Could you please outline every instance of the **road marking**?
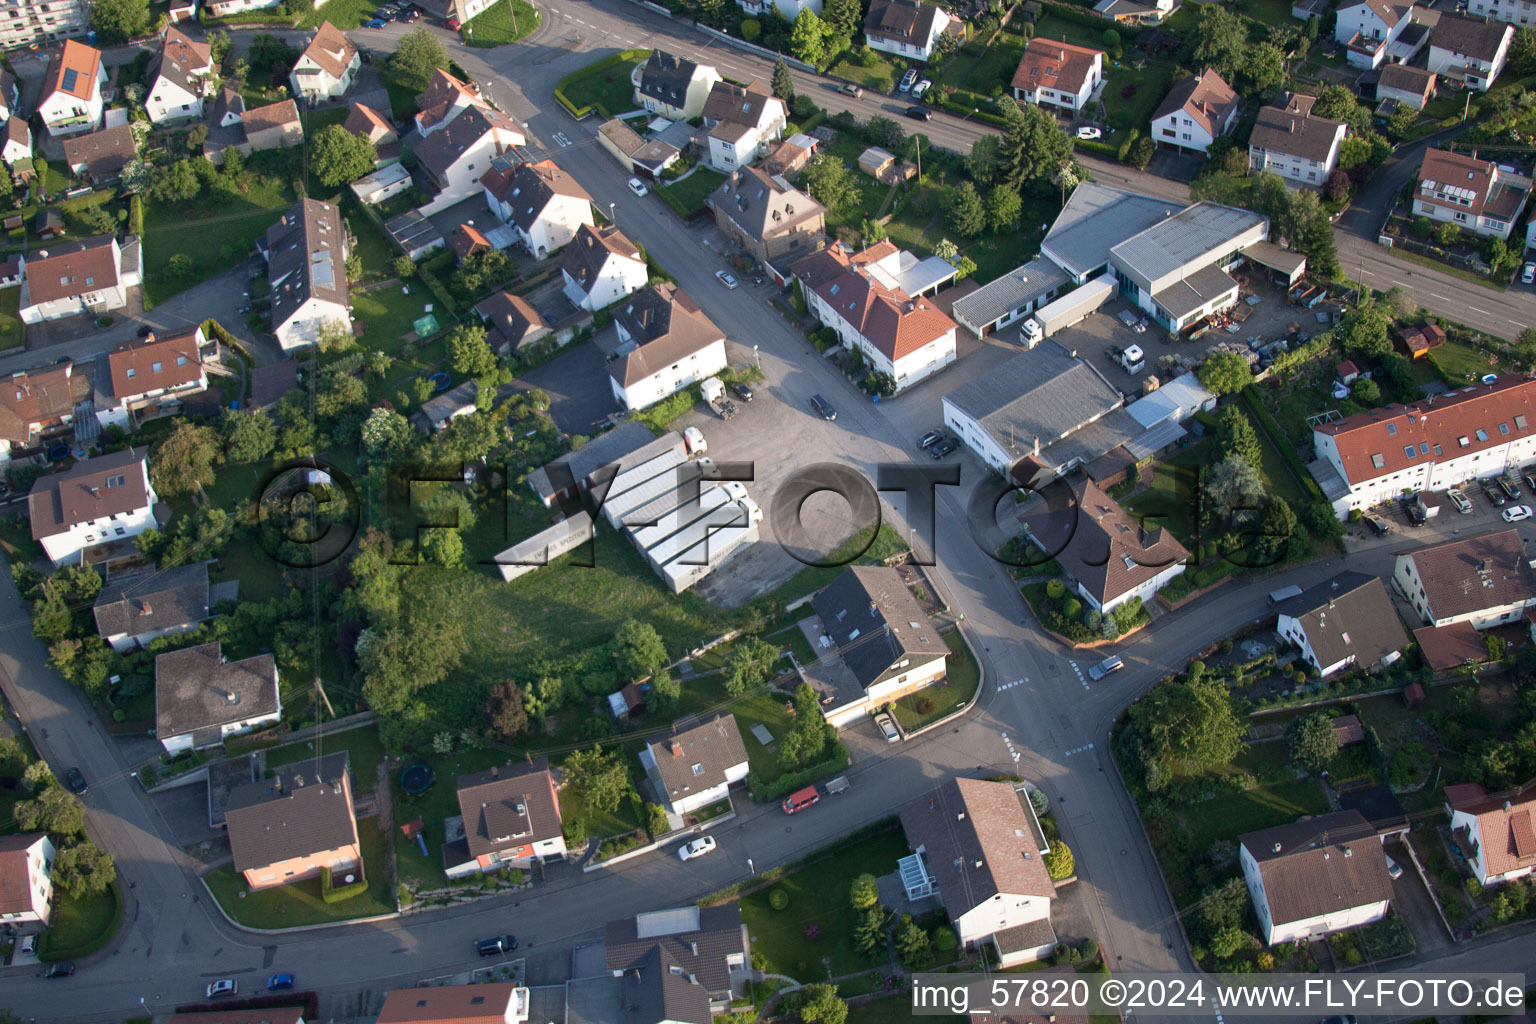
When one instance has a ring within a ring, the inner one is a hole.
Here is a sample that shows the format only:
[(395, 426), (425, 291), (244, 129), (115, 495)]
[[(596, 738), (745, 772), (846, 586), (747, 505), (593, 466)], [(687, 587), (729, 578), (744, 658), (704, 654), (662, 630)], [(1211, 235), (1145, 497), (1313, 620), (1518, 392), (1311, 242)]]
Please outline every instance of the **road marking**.
[(1020, 760), (1021, 754), (1014, 746), (1009, 738), (1006, 734), (1002, 734), (1002, 738), (1010, 753), (1012, 760), (1016, 763)]
[(1507, 319), (1507, 322), (1517, 327), (1524, 327), (1525, 325), (1520, 322), (1512, 320)]
[(569, 138), (562, 132), (555, 132), (552, 137), (557, 144), (563, 148), (571, 146), (572, 144)]
[(1491, 315), (1485, 310), (1481, 309), (1477, 307), (1468, 305), (1468, 309), (1472, 311), (1485, 315)]
[(1000, 692), (1022, 684), (1028, 681), (1028, 677), (1014, 680), (1010, 682), (999, 685), (996, 689)]
[(1066, 751), (1064, 756), (1072, 756), (1076, 754), (1088, 751), (1094, 749), (1094, 745), (1092, 742)]
[(1081, 684), (1085, 690), (1089, 689), (1088, 683), (1079, 665), (1074, 662), (1069, 662), (1073, 670), (1076, 674)]
[(1362, 268), (1361, 273), (1366, 276), (1376, 276), (1373, 272), (1366, 270)]
[(1449, 302), (1451, 300), (1437, 293), (1432, 292), (1428, 294), (1430, 294), (1434, 297), (1443, 301)]

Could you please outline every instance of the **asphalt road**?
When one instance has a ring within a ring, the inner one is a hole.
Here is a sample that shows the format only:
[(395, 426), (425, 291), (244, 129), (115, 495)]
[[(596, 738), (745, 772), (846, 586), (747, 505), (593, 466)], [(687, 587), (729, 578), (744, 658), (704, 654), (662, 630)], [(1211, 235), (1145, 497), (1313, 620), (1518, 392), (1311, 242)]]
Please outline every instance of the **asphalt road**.
[[(86, 960), (60, 1000), (60, 984), (5, 974), (6, 1001), (25, 1017), (92, 1022), (118, 1019), (142, 997), (155, 1008), (193, 999), (210, 977), (234, 976), (251, 984), (269, 970), (293, 970), (322, 991), (322, 1017), (369, 1013), (383, 990), (473, 966), (469, 943), (478, 936), (512, 929), (538, 958), (548, 947), (665, 900), (683, 902), (748, 875), (749, 856), (757, 869), (797, 856), (889, 811), (955, 772), (991, 774), (1014, 765), (1050, 793), (1077, 859), (1098, 940), (1116, 970), (1189, 967), (1170, 903), (1135, 812), (1107, 760), (1107, 729), (1121, 708), (1206, 643), (1266, 614), (1268, 590), (1349, 567), (1380, 573), (1391, 563), (1388, 544), (1248, 585), (1234, 583), (1175, 615), (1164, 616), (1120, 648), (1128, 668), (1102, 684), (1084, 685), (1077, 674), (1097, 658), (1069, 653), (1036, 628), (1007, 575), (968, 538), (962, 493), (941, 490), (935, 576), (977, 649), (988, 685), (976, 712), (954, 731), (940, 730), (852, 766), (853, 789), (836, 814), (811, 814), (789, 821), (758, 807), (722, 834), (719, 853), (684, 866), (666, 852), (585, 876), (563, 867), (530, 893), (392, 921), (296, 934), (255, 935), (228, 926), (188, 877), (153, 806), (126, 777), (113, 744), (92, 726), (82, 697), (48, 668), (11, 583), (0, 581), (0, 680), (56, 770), (79, 764), (91, 781), (89, 829), (117, 858), (130, 903), (122, 935), (108, 949)], [(712, 277), (718, 259), (654, 197), (632, 197), (616, 164), (591, 141), (592, 124), (577, 125), (550, 99), (555, 79), (591, 61), (592, 52), (645, 42), (703, 55), (734, 77), (767, 73), (761, 61), (673, 37), (674, 27), (645, 10), (615, 1), (604, 5), (572, 3), (553, 13), (527, 47), (455, 51), (456, 59), (547, 146), (559, 131), (574, 142), (550, 152), (601, 203), (613, 202), (620, 226), (649, 250), (741, 345), (757, 345), (775, 392), (805, 411), (810, 393), (826, 393), (842, 411), (838, 421), (822, 425), (823, 445), (814, 455), (871, 471), (878, 462), (910, 459), (913, 431), (900, 401), (877, 406), (862, 401), (751, 291), (725, 292)], [(1536, 955), (1513, 938), (1484, 946), (1479, 961), (1536, 968)], [(935, 118), (935, 139), (973, 129)], [(977, 463), (965, 462), (966, 485), (984, 477)], [(945, 387), (943, 375), (924, 387)]]

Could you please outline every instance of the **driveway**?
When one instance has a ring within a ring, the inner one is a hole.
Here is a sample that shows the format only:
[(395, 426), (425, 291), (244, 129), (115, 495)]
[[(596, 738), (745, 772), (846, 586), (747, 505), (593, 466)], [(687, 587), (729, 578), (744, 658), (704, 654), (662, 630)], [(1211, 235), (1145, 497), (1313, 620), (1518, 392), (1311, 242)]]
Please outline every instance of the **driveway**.
[(609, 383), (610, 377), (602, 350), (591, 341), (576, 346), (514, 381), (514, 387), (520, 391), (539, 387), (551, 397), (550, 414), (559, 428), (567, 434), (591, 436), (597, 433), (609, 414), (619, 409)]
[(1147, 173), (1163, 178), (1185, 184), (1192, 182), (1206, 162), (1206, 158), (1198, 154), (1184, 153), (1173, 149), (1159, 148), (1155, 153), (1147, 168)]
[(1434, 954), (1453, 945), (1434, 904), (1400, 839), (1393, 838), (1386, 841), (1384, 845), (1386, 855), (1403, 868), (1403, 875), (1392, 883), (1392, 904), (1414, 936), (1419, 955)]

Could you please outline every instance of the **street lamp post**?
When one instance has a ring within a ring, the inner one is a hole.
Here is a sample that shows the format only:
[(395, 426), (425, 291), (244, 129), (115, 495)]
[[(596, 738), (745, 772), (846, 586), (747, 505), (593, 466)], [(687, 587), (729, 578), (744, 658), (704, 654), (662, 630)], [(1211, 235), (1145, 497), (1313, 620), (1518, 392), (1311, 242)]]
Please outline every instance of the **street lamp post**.
[(755, 364), (760, 371), (761, 368), (760, 353), (758, 344), (754, 344), (753, 348)]

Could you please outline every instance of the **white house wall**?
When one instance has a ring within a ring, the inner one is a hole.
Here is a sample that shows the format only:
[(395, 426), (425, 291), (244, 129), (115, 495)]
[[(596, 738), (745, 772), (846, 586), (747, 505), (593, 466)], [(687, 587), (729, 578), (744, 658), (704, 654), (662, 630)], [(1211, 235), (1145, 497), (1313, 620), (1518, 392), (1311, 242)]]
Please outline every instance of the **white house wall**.
[(720, 338), (678, 362), (626, 387), (614, 378), (610, 380), (615, 398), (630, 410), (643, 409), (680, 390), (723, 370), (727, 365), (724, 339)]
[[(1335, 511), (1343, 518), (1352, 509), (1365, 509), (1408, 492), (1424, 490), (1444, 490), (1468, 481), (1498, 475), (1510, 468), (1517, 468), (1536, 460), (1536, 434), (1465, 455), (1424, 456), (1410, 468), (1350, 485), (1350, 493), (1334, 502)], [(1347, 480), (1335, 438), (1327, 433), (1313, 432), (1314, 450), (1318, 458), (1326, 459), (1342, 479)]]
[(961, 944), (966, 945), (982, 942), (999, 931), (1040, 920), (1049, 920), (1051, 902), (1048, 898), (1007, 893), (1000, 893), (959, 916), (954, 922)]

